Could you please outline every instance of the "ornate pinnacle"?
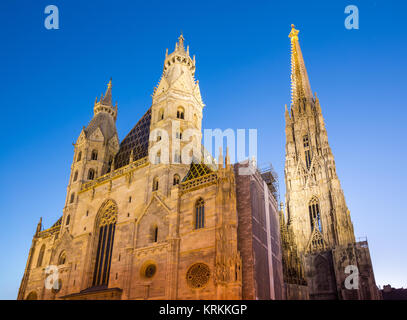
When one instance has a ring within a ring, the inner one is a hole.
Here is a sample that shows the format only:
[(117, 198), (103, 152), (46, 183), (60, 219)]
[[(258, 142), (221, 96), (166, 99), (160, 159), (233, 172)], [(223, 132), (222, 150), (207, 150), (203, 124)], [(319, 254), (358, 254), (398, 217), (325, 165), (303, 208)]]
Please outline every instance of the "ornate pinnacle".
[(179, 45), (182, 46), (183, 46), (183, 43), (185, 39), (184, 38), (182, 32), (181, 33), (178, 39), (179, 41)]
[(39, 231), (40, 232), (42, 228), (42, 217), (40, 217), (40, 219), (37, 225), (36, 233), (34, 234), (38, 235)]
[(183, 36), (182, 31), (181, 34), (178, 39), (178, 43), (176, 43), (176, 50), (179, 50), (185, 52), (184, 41), (185, 40)]
[(226, 151), (225, 164), (225, 168), (229, 168), (228, 167), (230, 163), (229, 149), (230, 148), (226, 147)]
[(294, 24), (292, 24), (291, 27), (292, 28), (290, 34), (289, 33), (289, 38), (291, 38), (291, 41), (298, 40), (298, 36), (299, 30), (296, 30)]
[(219, 147), (219, 153), (218, 162), (218, 166), (219, 170), (221, 168), (223, 168), (223, 158), (222, 151), (222, 147)]
[(129, 159), (129, 163), (132, 163), (134, 160), (134, 152), (132, 148)]

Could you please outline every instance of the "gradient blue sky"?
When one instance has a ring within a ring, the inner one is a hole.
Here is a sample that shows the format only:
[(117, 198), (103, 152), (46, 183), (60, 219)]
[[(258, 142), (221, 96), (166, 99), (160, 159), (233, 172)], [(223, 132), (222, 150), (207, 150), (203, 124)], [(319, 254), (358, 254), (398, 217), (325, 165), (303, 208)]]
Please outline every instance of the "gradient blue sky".
[[(317, 91), (342, 185), (354, 224), (356, 236), (368, 236), (377, 284), (407, 287), (406, 219), (406, 127), (407, 109), (405, 96), (407, 67), (405, 61), (407, 54), (405, 19), (407, 5), (399, 1), (145, 1), (31, 1), (9, 0), (0, 2), (0, 85), (2, 117), (0, 159), (0, 211), (2, 226), (0, 237), (0, 299), (16, 299), (33, 233), (41, 215), (47, 228), (61, 216), (73, 153), (72, 143), (92, 117), (93, 101), (104, 91), (109, 78), (113, 77), (113, 94), (119, 108), (117, 123), (120, 140), (124, 137), (151, 104), (151, 94), (160, 77), (166, 48), (172, 51), (181, 29), (197, 61), (197, 75), (205, 104), (203, 128), (258, 128), (259, 164), (271, 162), (280, 176), (280, 187), (284, 196), (283, 171), (285, 154), (284, 105), (290, 102), (290, 46), (288, 36), (291, 22), (300, 30), (300, 41), (313, 91)], [(360, 15), (360, 29), (349, 31), (344, 28), (344, 7), (350, 4), (358, 5)], [(60, 13), (60, 30), (44, 29), (44, 7), (50, 4), (58, 5)]]

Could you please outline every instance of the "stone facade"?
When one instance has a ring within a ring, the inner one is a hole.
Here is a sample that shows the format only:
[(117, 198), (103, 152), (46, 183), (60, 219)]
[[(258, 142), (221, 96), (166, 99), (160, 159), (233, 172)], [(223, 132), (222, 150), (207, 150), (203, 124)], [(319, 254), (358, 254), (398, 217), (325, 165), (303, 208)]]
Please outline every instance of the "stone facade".
[[(33, 239), (17, 299), (381, 299), (375, 281), (367, 241), (356, 242), (350, 215), (336, 170), (334, 157), (330, 147), (319, 101), (312, 93), (298, 39), (298, 31), (293, 26), (290, 35), (292, 51), (292, 105), (285, 110), (286, 134), (285, 182), (286, 188), (285, 204), (277, 205), (276, 178), (271, 171), (260, 172), (252, 160), (232, 165), (228, 153), (215, 161), (201, 144), (202, 132), (203, 103), (198, 82), (195, 78), (195, 57), (191, 58), (182, 34), (171, 55), (166, 52), (162, 76), (152, 95), (152, 105), (125, 138), (120, 142), (116, 131), (117, 105), (112, 103), (112, 84), (110, 80), (106, 91), (94, 104), (94, 115), (88, 126), (83, 128), (74, 146), (74, 152), (63, 215), (52, 227), (43, 231), (40, 219)], [(356, 289), (346, 287), (349, 266), (356, 267), (359, 285)]]
[[(235, 168), (230, 164), (228, 154), (215, 162), (200, 145), (203, 104), (195, 75), (195, 58), (191, 58), (181, 35), (173, 53), (166, 53), (163, 74), (154, 92), (152, 105), (120, 144), (116, 131), (117, 105), (112, 103), (112, 81), (105, 92), (94, 104), (94, 117), (80, 134), (75, 146), (65, 205), (61, 219), (49, 229), (42, 230), (42, 221), (38, 224), (17, 299), (280, 299), (283, 295), (281, 251), (276, 199), (264, 185), (262, 178), (256, 170), (250, 175), (236, 181)], [(250, 198), (243, 200), (245, 190), (250, 190)], [(58, 267), (52, 275), (48, 269), (49, 265)], [(183, 164), (191, 153), (193, 157), (189, 164)], [(252, 225), (246, 231), (245, 219)]]

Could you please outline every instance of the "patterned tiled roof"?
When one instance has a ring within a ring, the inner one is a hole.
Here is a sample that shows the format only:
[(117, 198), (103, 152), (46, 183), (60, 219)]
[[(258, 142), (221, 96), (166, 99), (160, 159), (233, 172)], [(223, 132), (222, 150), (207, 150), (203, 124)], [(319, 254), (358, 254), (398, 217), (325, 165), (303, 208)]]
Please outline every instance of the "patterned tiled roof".
[(183, 182), (184, 182), (203, 176), (213, 172), (213, 171), (210, 167), (205, 164), (192, 162), (190, 166), (190, 168), (187, 174), (182, 181)]
[(151, 107), (137, 123), (134, 127), (123, 140), (120, 145), (119, 150), (115, 158), (115, 169), (125, 166), (129, 164), (130, 154), (133, 149), (133, 161), (146, 157), (148, 155), (149, 137), (150, 132), (151, 112)]

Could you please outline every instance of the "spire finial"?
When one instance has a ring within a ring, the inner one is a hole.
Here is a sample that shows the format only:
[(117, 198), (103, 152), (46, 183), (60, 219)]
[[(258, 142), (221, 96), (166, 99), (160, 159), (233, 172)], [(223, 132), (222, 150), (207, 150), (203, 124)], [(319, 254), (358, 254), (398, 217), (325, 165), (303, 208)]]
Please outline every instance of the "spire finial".
[(295, 29), (295, 25), (293, 24), (291, 24), (291, 28), (292, 28), (290, 33), (289, 35), (289, 39), (290, 37), (292, 41), (294, 40), (298, 40), (298, 36), (299, 30), (297, 30)]
[(291, 76), (292, 98), (292, 103), (296, 103), (300, 100), (305, 98), (310, 101), (314, 98), (313, 97), (306, 69), (299, 42), (298, 37), (299, 30), (296, 30), (294, 25), (291, 25), (292, 28), (289, 37), (291, 41)]
[(181, 33), (178, 39), (178, 43), (177, 48), (185, 51), (184, 44), (184, 40), (186, 39), (184, 39), (182, 31), (181, 32)]
[(218, 164), (218, 168), (223, 168), (223, 158), (222, 151), (222, 147), (219, 147), (219, 153)]

